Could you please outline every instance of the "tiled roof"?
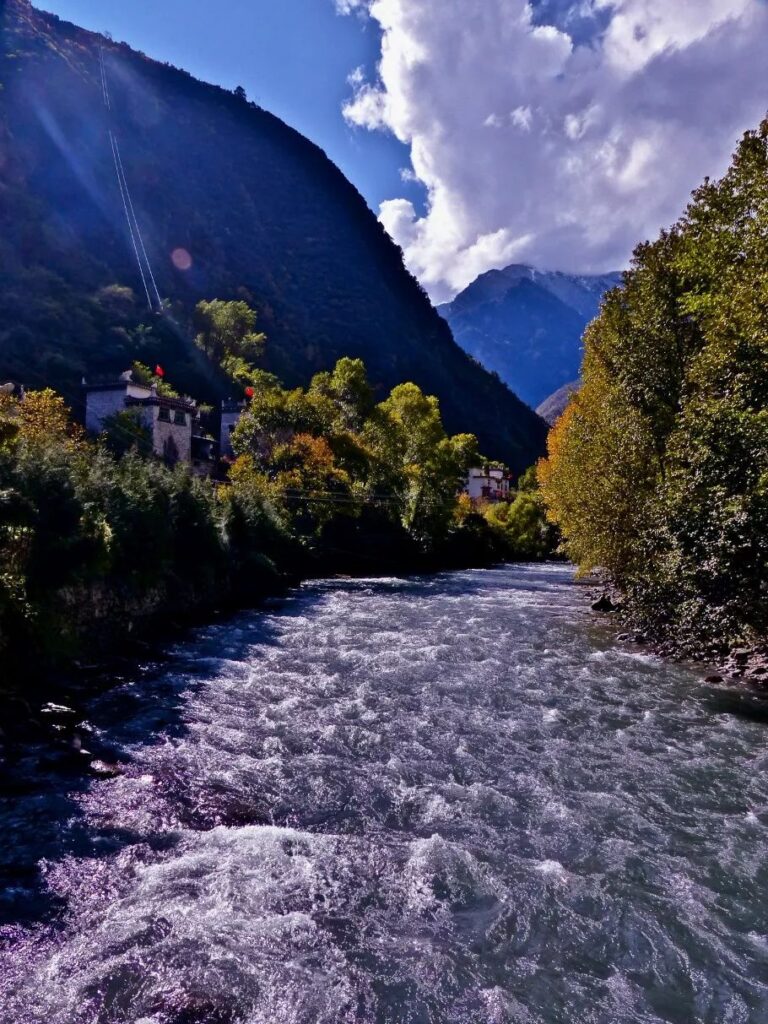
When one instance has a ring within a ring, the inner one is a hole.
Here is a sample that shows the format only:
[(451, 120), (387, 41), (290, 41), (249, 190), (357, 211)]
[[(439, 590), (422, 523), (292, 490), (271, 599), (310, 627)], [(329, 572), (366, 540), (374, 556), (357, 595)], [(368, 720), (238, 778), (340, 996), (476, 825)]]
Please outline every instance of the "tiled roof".
[(145, 398), (138, 398), (131, 396), (127, 396), (127, 404), (131, 405), (148, 406), (157, 406), (174, 409), (178, 409), (187, 412), (194, 412), (196, 409), (196, 404), (193, 399), (183, 398), (173, 398), (157, 394), (153, 394)]

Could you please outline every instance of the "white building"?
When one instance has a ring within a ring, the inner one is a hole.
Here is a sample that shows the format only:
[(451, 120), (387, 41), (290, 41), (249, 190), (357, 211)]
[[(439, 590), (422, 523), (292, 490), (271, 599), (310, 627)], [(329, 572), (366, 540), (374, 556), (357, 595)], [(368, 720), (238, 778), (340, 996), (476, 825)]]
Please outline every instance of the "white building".
[(468, 472), (467, 480), (463, 491), (474, 501), (486, 501), (495, 502), (509, 500), (511, 488), (511, 476), (503, 467), (486, 466), (480, 467), (472, 467)]
[(206, 461), (213, 465), (213, 455), (204, 456), (206, 446), (198, 443), (206, 439), (194, 437), (195, 449), (193, 460), (193, 435), (197, 417), (197, 404), (190, 398), (172, 398), (159, 394), (156, 383), (149, 385), (136, 382), (131, 371), (127, 371), (116, 381), (89, 385), (85, 383), (86, 401), (85, 425), (88, 431), (98, 434), (104, 431), (107, 420), (121, 412), (131, 409), (140, 409), (142, 423), (150, 433), (154, 453), (170, 464), (181, 462), (194, 467), (196, 472), (204, 473)]
[(232, 435), (246, 407), (246, 403), (242, 401), (226, 401), (222, 403), (221, 414), (220, 443), (220, 454), (223, 459), (234, 459), (234, 452), (232, 446)]

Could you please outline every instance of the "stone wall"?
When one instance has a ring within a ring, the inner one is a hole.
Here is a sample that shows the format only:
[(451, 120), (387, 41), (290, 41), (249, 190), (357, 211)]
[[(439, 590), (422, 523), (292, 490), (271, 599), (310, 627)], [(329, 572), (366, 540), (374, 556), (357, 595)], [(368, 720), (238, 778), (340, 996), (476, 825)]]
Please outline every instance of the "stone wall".
[(104, 421), (108, 418), (124, 410), (126, 397), (124, 390), (112, 389), (113, 390), (96, 391), (88, 392), (87, 399), (85, 425), (87, 430), (94, 434), (102, 433)]
[(189, 413), (184, 413), (185, 422), (183, 426), (172, 421), (176, 410), (170, 410), (171, 422), (165, 421), (159, 418), (160, 408), (155, 405), (152, 409), (153, 420), (152, 427), (154, 452), (161, 457), (166, 457), (166, 449), (169, 439), (173, 439), (178, 455), (178, 461), (187, 464), (191, 464), (192, 458), (192, 430), (191, 417)]

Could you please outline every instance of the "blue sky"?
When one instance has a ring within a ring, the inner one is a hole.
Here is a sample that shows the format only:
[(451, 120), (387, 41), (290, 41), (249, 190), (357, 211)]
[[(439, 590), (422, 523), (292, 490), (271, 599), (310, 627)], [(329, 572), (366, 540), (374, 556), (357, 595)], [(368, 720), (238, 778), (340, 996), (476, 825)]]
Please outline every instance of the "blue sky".
[(36, 5), (90, 30), (104, 31), (153, 57), (184, 68), (199, 78), (228, 87), (242, 85), (252, 98), (319, 144), (360, 190), (375, 212), (383, 200), (406, 193), (420, 206), (425, 190), (401, 180), (400, 169), (409, 165), (408, 150), (389, 133), (371, 132), (346, 124), (341, 109), (353, 92), (346, 79), (355, 68), (362, 67), (372, 76), (379, 56), (380, 34), (377, 24), (368, 18), (338, 15), (332, 0), (172, 0), (35, 0)]

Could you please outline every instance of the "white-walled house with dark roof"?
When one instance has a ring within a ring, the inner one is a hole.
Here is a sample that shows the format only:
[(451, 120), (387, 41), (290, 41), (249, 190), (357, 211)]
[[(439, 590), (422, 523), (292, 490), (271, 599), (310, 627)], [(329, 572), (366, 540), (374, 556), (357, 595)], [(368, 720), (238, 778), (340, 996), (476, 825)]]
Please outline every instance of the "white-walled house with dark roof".
[(141, 411), (141, 420), (150, 434), (154, 454), (170, 464), (184, 463), (201, 475), (209, 475), (215, 460), (215, 446), (209, 439), (195, 435), (198, 414), (197, 403), (190, 398), (172, 397), (159, 393), (157, 383), (147, 384), (136, 381), (132, 372), (128, 371), (115, 380), (89, 384), (84, 382), (86, 401), (85, 423), (87, 431), (97, 435), (104, 431), (109, 419), (126, 410), (137, 409)]

